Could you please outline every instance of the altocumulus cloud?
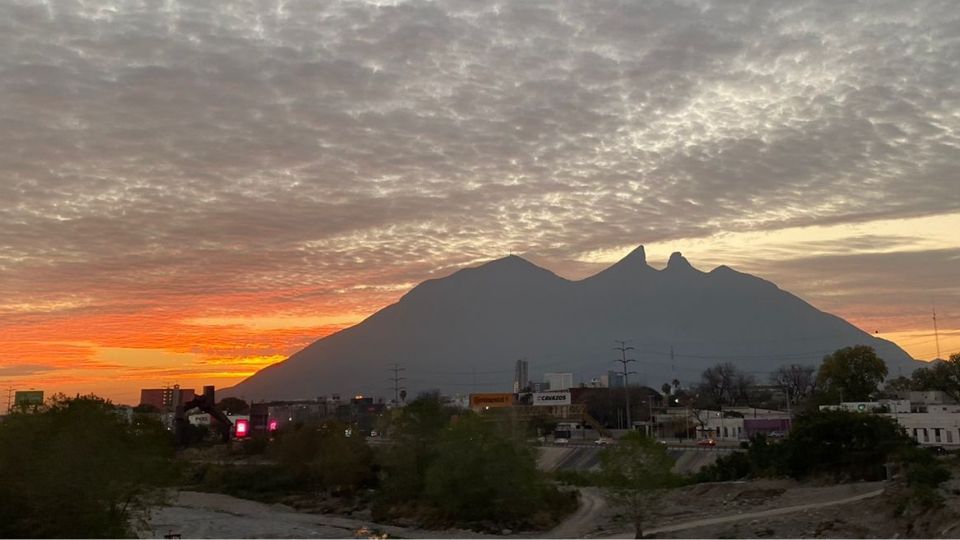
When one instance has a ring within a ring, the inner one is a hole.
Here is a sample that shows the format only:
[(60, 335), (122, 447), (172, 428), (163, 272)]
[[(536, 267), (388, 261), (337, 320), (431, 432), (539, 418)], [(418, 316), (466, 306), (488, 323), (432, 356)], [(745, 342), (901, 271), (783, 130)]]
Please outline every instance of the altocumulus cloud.
[(144, 291), (175, 295), (311, 285), (319, 292), (341, 290), (350, 279), (380, 287), (417, 280), (433, 269), (516, 250), (570, 259), (585, 251), (735, 231), (937, 214), (959, 209), (960, 20), (954, 1), (546, 2), (131, 1), (7, 0), (0, 7), (0, 292), (9, 311), (79, 308)]

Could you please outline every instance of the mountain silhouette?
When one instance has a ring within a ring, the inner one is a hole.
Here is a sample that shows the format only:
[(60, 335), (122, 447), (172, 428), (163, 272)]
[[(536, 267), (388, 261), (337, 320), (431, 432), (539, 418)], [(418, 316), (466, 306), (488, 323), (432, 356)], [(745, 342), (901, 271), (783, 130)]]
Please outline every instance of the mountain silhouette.
[(387, 306), (358, 324), (317, 341), (285, 360), (263, 369), (221, 394), (249, 399), (309, 399), (336, 394), (346, 397), (357, 394), (394, 397), (387, 367), (396, 362), (406, 368), (404, 384), (410, 395), (435, 388), (451, 394), (511, 390), (514, 360), (527, 358), (531, 380), (539, 380), (544, 372), (573, 372), (575, 384), (616, 369), (615, 340), (625, 339), (634, 347), (631, 382), (657, 387), (676, 378), (685, 383), (697, 382), (703, 370), (719, 362), (731, 362), (765, 384), (771, 372), (786, 364), (818, 365), (824, 356), (841, 347), (862, 344), (872, 346), (887, 363), (890, 375), (909, 374), (919, 364), (893, 342), (873, 337), (840, 318), (817, 309), (771, 282), (721, 266), (707, 273), (694, 268), (680, 253), (674, 253), (661, 271), (648, 265), (642, 245), (616, 264), (584, 280), (570, 281), (514, 255), (419, 284), (394, 304)]

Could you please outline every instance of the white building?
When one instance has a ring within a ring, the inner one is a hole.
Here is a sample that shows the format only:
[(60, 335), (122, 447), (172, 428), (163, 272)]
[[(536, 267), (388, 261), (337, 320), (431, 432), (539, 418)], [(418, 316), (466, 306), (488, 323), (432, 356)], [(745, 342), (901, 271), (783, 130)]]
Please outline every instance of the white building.
[(544, 382), (547, 384), (550, 391), (565, 390), (569, 389), (573, 387), (573, 373), (544, 373)]
[(879, 414), (894, 419), (914, 440), (923, 445), (960, 447), (960, 404), (955, 403), (941, 392), (910, 392), (911, 399), (881, 400), (874, 402), (845, 402), (838, 405), (821, 407), (821, 410), (830, 409)]

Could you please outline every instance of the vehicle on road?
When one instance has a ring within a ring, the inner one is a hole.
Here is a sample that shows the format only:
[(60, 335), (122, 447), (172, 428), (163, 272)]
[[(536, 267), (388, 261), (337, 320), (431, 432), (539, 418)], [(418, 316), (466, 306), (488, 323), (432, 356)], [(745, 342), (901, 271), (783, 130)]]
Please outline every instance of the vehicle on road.
[(595, 442), (596, 445), (601, 446), (606, 446), (614, 443), (613, 439), (609, 437), (599, 437)]
[(554, 438), (554, 444), (563, 445), (565, 445), (569, 443), (569, 439), (564, 437)]
[(703, 440), (698, 440), (696, 443), (697, 446), (710, 447), (715, 447), (717, 443), (714, 439), (701, 439)]

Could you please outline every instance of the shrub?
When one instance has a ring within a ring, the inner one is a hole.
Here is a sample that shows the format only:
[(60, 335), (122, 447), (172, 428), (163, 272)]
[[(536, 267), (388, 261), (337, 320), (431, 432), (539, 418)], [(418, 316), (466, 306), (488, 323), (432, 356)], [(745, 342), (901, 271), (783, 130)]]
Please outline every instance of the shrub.
[(139, 415), (131, 425), (122, 419), (108, 401), (92, 396), (70, 399), (59, 395), (36, 413), (10, 414), (0, 426), (0, 537), (122, 537), (132, 535), (131, 521), (144, 515), (153, 489), (165, 485), (174, 477), (173, 448), (169, 434), (156, 422)]

